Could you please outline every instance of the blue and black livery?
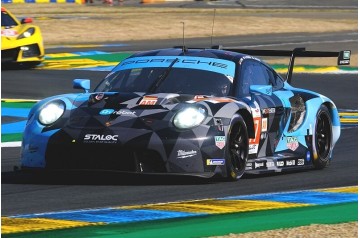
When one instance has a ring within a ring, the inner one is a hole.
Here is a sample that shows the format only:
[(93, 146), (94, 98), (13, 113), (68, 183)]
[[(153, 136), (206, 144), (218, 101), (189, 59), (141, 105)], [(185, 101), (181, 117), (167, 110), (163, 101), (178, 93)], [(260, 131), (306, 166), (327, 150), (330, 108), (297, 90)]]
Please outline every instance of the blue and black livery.
[[(174, 48), (142, 52), (133, 55), (118, 64), (91, 93), (89, 80), (74, 79), (74, 88), (84, 89), (84, 93), (59, 95), (42, 100), (32, 108), (25, 131), (22, 146), (21, 164), (23, 169), (40, 168), (50, 170), (110, 170), (139, 173), (160, 173), (190, 175), (205, 177), (220, 175), (236, 181), (245, 173), (279, 172), (287, 170), (314, 167), (320, 169), (325, 167), (330, 161), (334, 146), (340, 135), (340, 123), (336, 106), (329, 98), (307, 90), (295, 88), (288, 83), (291, 79), (293, 65), (295, 56), (332, 57), (340, 53), (306, 51), (302, 48), (291, 51), (253, 51), (254, 55), (290, 56), (289, 72), (286, 81), (264, 62), (250, 55), (252, 51), (235, 49), (178, 49)], [(341, 50), (339, 62), (346, 65), (350, 58), (350, 52)]]

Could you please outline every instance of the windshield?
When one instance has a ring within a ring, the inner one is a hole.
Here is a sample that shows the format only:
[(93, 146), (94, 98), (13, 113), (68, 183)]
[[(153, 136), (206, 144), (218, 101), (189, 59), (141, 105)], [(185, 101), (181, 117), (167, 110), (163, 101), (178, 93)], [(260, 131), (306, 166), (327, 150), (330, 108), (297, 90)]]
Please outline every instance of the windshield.
[(1, 13), (1, 26), (4, 27), (9, 27), (18, 25), (17, 23), (7, 12), (3, 11)]
[(121, 92), (134, 92), (157, 93), (171, 93), (220, 96), (228, 96), (232, 85), (235, 71), (235, 63), (233, 62), (219, 59), (181, 56), (175, 57), (167, 57), (154, 56), (148, 57), (131, 58), (124, 61), (115, 68), (112, 72), (107, 75), (103, 81), (99, 84), (95, 90), (97, 92), (106, 92), (110, 91)]

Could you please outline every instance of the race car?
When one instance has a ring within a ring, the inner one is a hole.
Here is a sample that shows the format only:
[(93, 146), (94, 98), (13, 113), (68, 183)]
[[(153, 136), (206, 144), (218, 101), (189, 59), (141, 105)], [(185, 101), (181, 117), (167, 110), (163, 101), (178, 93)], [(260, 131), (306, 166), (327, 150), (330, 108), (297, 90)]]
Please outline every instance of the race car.
[[(255, 173), (278, 172), (296, 169), (314, 168), (321, 169), (327, 166), (332, 156), (333, 149), (340, 135), (340, 123), (337, 109), (333, 101), (323, 95), (303, 89), (293, 87), (289, 84), (295, 57), (338, 57), (338, 64), (349, 64), (351, 51), (330, 52), (307, 51), (303, 48), (288, 51), (232, 49), (189, 49), (182, 47), (136, 53), (118, 64), (96, 87), (94, 91), (90, 92), (90, 79), (75, 79), (72, 86), (76, 89), (83, 89), (84, 93), (74, 93), (50, 97), (38, 102), (30, 111), (22, 143), (21, 163), (22, 169), (69, 170), (107, 170), (149, 174), (191, 175), (208, 178), (218, 175), (231, 180), (239, 180), (244, 173)], [(257, 55), (290, 56), (289, 72), (286, 81), (267, 64), (249, 53)]]
[(38, 26), (32, 24), (32, 18), (25, 18), (20, 21), (6, 9), (3, 6), (1, 9), (1, 61), (3, 66), (13, 65), (17, 65), (25, 67), (33, 67), (39, 64), (43, 61), (44, 57), (44, 51), (43, 40), (40, 29)]

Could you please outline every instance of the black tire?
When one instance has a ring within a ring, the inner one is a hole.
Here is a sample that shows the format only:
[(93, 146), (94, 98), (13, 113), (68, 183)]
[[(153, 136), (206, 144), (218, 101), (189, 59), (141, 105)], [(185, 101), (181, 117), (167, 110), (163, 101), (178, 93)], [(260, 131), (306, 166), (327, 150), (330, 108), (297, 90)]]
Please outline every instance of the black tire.
[(328, 164), (330, 159), (331, 150), (332, 136), (332, 123), (329, 111), (325, 105), (322, 105), (318, 111), (316, 116), (315, 133), (313, 140), (314, 140), (314, 146), (313, 151), (317, 153), (317, 157), (318, 158), (314, 157), (313, 162), (316, 169), (321, 169), (325, 168)]
[(244, 173), (248, 157), (248, 150), (249, 144), (248, 133), (246, 124), (243, 119), (240, 115), (236, 115), (232, 118), (231, 122), (228, 137), (226, 149), (227, 180), (232, 181), (236, 181), (240, 179)]

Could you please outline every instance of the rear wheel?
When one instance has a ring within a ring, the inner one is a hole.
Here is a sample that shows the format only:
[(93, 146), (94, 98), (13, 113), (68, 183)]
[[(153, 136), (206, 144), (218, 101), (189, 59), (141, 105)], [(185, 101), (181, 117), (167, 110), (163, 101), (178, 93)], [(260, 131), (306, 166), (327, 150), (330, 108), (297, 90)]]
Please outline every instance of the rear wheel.
[(329, 162), (331, 149), (332, 133), (332, 124), (329, 111), (326, 106), (322, 105), (319, 110), (317, 114), (316, 120), (314, 140), (314, 146), (313, 151), (314, 149), (318, 157), (314, 156), (314, 162), (313, 160), (315, 168), (319, 169), (323, 169)]
[(249, 143), (248, 136), (247, 127), (243, 119), (240, 115), (235, 115), (232, 119), (228, 136), (228, 140), (226, 150), (226, 159), (228, 179), (231, 181), (235, 181), (240, 179), (244, 173), (248, 156), (248, 149)]

